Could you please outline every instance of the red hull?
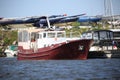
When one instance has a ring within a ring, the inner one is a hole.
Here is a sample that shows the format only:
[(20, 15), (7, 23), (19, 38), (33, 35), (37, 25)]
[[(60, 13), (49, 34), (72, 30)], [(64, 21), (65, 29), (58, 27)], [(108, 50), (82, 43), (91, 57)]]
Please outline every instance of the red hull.
[(22, 47), (18, 46), (20, 47), (18, 47), (19, 51), (17, 56), (18, 60), (53, 60), (68, 59), (87, 59), (89, 49), (92, 42), (92, 40), (76, 40), (74, 41), (70, 41), (66, 43), (63, 43), (57, 44), (47, 47), (40, 49), (39, 48), (35, 54), (33, 51), (34, 50), (23, 50)]

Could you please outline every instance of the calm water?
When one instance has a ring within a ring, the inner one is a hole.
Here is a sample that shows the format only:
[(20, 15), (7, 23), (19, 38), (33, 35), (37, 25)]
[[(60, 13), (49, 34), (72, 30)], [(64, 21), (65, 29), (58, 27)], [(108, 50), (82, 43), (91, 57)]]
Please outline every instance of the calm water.
[(120, 59), (97, 59), (79, 60), (37, 60), (21, 61), (17, 61), (16, 58), (0, 58), (0, 80), (120, 80)]

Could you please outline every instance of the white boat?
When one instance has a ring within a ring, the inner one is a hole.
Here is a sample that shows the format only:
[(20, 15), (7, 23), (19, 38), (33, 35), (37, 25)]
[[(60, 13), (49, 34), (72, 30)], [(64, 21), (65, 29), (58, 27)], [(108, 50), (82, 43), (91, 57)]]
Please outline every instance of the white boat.
[(91, 47), (90, 48), (89, 53), (90, 51), (89, 56), (90, 58), (93, 57), (91, 58), (96, 57), (94, 58), (101, 57), (105, 57), (110, 58), (115, 57), (119, 57), (120, 45), (120, 29), (111, 29), (109, 30), (94, 30), (86, 32), (83, 33), (81, 37), (83, 39), (93, 39), (93, 43)]
[(9, 45), (11, 46), (7, 46), (6, 50), (4, 52), (6, 55), (6, 57), (15, 57), (17, 54), (17, 46), (15, 45)]

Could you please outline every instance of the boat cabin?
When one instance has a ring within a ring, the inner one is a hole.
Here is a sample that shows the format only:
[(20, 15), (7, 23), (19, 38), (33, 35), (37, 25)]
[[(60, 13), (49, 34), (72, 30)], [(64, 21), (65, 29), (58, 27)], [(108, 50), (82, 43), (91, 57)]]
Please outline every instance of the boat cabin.
[(81, 36), (82, 39), (87, 39), (100, 40), (112, 40), (113, 38), (113, 32), (109, 30), (94, 30), (92, 31), (84, 32)]
[(110, 50), (117, 49), (117, 47), (114, 47), (115, 43), (113, 31), (109, 30), (94, 30), (92, 31), (84, 32), (81, 36), (82, 39), (93, 39), (94, 41), (91, 48), (90, 47), (90, 51), (97, 51)]
[(109, 30), (113, 31), (113, 35), (114, 39), (119, 39), (120, 41), (120, 29), (111, 29)]
[(63, 42), (66, 40), (65, 31), (47, 31), (43, 29), (36, 29), (34, 30), (26, 30), (18, 31), (18, 46), (22, 46), (24, 50), (25, 49), (40, 48), (46, 47), (51, 45)]

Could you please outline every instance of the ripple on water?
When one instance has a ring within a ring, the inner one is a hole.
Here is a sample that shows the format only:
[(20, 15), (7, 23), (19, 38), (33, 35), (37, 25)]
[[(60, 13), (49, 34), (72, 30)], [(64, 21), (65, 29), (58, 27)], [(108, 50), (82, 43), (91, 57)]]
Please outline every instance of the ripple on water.
[(0, 80), (120, 80), (120, 76), (119, 78), (120, 72), (120, 63), (119, 65), (120, 59), (97, 59), (79, 60), (35, 60), (19, 61), (18, 62), (16, 58), (0, 58)]

